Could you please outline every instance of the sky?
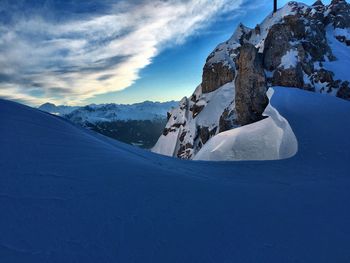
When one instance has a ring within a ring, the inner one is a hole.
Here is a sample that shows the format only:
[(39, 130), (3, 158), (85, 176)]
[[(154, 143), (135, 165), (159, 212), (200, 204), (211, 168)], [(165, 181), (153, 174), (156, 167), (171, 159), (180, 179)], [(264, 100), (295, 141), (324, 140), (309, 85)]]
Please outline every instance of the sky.
[[(189, 96), (201, 81), (202, 69), (207, 57), (216, 46), (230, 37), (239, 23), (252, 27), (261, 22), (272, 10), (272, 0), (135, 0), (131, 1), (105, 0), (0, 0), (0, 97), (21, 102), (33, 106), (37, 106), (46, 102), (71, 105), (83, 105), (93, 103), (133, 103), (147, 100), (158, 101), (180, 100), (183, 96)], [(279, 7), (285, 4), (287, 0), (279, 0)], [(305, 3), (310, 4), (315, 1), (306, 0)]]

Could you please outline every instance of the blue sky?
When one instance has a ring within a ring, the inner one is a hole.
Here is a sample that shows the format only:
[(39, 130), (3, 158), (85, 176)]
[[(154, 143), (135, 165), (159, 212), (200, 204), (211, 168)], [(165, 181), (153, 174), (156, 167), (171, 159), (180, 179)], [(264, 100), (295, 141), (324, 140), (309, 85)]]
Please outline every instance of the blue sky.
[[(102, 1), (78, 0), (0, 0), (0, 96), (33, 105), (38, 105), (48, 101), (58, 104), (80, 105), (91, 103), (132, 103), (147, 100), (163, 101), (180, 99), (191, 94), (201, 80), (202, 68), (206, 58), (216, 45), (228, 39), (240, 22), (252, 28), (263, 19), (272, 10), (272, 0), (147, 0), (124, 1), (108, 0)], [(279, 7), (288, 2), (280, 0)], [(303, 1), (310, 5), (314, 1)]]

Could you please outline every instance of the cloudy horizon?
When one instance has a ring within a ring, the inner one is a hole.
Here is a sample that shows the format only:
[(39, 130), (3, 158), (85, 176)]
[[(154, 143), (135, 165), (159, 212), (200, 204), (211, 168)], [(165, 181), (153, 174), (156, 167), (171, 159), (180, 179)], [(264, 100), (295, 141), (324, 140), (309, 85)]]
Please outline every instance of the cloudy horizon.
[[(145, 0), (129, 1), (70, 1), (66, 2), (47, 0), (45, 1), (2, 1), (0, 5), (0, 53), (0, 97), (23, 102), (30, 105), (38, 105), (48, 101), (57, 104), (78, 105), (97, 102), (104, 102), (118, 101), (118, 91), (122, 102), (134, 102), (150, 99), (162, 101), (172, 99), (179, 99), (182, 95), (172, 91), (169, 96), (160, 93), (159, 85), (163, 85), (164, 94), (168, 83), (156, 83), (155, 87), (141, 88), (143, 79), (140, 72), (150, 66), (157, 67), (155, 61), (162, 52), (191, 45), (189, 39), (197, 38), (206, 53), (213, 45), (209, 38), (216, 40), (218, 33), (209, 28), (215, 23), (223, 28), (223, 36), (227, 37), (229, 31), (233, 33), (233, 24), (248, 14), (247, 10), (262, 7), (269, 11), (269, 1), (218, 0), (163, 1), (159, 0), (150, 2)], [(200, 67), (187, 62), (185, 58), (190, 58), (196, 51), (196, 44), (192, 43), (192, 49), (187, 48), (167, 71), (162, 73), (162, 65), (152, 72), (155, 84), (158, 73), (165, 75), (171, 71), (186, 69), (186, 73), (182, 75), (183, 87), (177, 83), (179, 92), (189, 88), (193, 90), (200, 77)], [(202, 63), (206, 55), (201, 53), (198, 63)], [(133, 94), (127, 91), (132, 86)], [(252, 18), (248, 24), (256, 21)], [(169, 83), (169, 89), (175, 88)], [(144, 82), (147, 87), (147, 78)]]

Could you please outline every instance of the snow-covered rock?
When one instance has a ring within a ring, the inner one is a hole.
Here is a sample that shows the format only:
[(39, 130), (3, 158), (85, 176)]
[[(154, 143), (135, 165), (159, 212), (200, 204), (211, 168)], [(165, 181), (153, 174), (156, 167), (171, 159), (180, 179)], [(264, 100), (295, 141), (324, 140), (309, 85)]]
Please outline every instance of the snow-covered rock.
[[(298, 143), (293, 131), (288, 122), (270, 103), (266, 108), (263, 114), (266, 118), (257, 122), (220, 133), (211, 138), (201, 149), (195, 156), (193, 160), (222, 161), (247, 160), (266, 160), (283, 159), (291, 157), (297, 153)], [(268, 95), (271, 100), (274, 91), (271, 87), (268, 92)]]
[(174, 156), (182, 158), (190, 158), (207, 142), (209, 138), (225, 129), (226, 126), (232, 127), (231, 121), (234, 105), (231, 100), (234, 96), (234, 83), (231, 82), (224, 85), (215, 91), (208, 93), (202, 93), (201, 86), (198, 86), (191, 98), (183, 98), (177, 108), (173, 109), (170, 113), (170, 117), (163, 133), (156, 144), (152, 149), (153, 152), (170, 156)]
[[(246, 107), (242, 107), (239, 98), (244, 97), (244, 93), (251, 94), (259, 94), (259, 85), (252, 85), (253, 73), (257, 67), (251, 64), (249, 69), (242, 71), (239, 64), (242, 45), (253, 45), (258, 51), (258, 56), (261, 60), (266, 80), (266, 88), (273, 86), (293, 87), (339, 97), (350, 101), (350, 82), (348, 70), (350, 66), (350, 48), (349, 44), (350, 18), (350, 4), (343, 0), (333, 0), (329, 5), (325, 5), (319, 0), (311, 6), (296, 2), (290, 2), (276, 12), (267, 16), (265, 20), (253, 29), (247, 28), (241, 23), (230, 39), (218, 45), (208, 57), (203, 69), (202, 83), (198, 86), (190, 98), (184, 98), (178, 107), (172, 111), (167, 125), (162, 135), (153, 149), (154, 152), (187, 159), (193, 159), (207, 141), (218, 134), (258, 120), (262, 118), (263, 109), (250, 107), (255, 104), (256, 96), (252, 95), (243, 101)], [(241, 111), (246, 117), (249, 112), (256, 118), (238, 118)], [(245, 60), (254, 57), (255, 52), (252, 48), (251, 54), (247, 55)], [(237, 81), (243, 79), (252, 84), (244, 86), (245, 82)], [(214, 103), (211, 97), (220, 98)], [(251, 72), (244, 76), (242, 72)], [(243, 65), (250, 65), (244, 61)], [(211, 121), (205, 122), (207, 118)]]

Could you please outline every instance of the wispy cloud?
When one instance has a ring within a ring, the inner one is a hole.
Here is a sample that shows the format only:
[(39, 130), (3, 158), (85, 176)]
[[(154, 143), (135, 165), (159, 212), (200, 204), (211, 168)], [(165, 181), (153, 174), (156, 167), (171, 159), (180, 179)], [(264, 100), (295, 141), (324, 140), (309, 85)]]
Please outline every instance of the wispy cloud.
[[(44, 14), (37, 12), (32, 15), (22, 15), (6, 23), (0, 23), (0, 96), (25, 101), (31, 104), (37, 104), (48, 101), (59, 103), (78, 104), (87, 99), (99, 94), (125, 89), (138, 79), (140, 70), (150, 64), (155, 56), (165, 48), (183, 43), (186, 39), (211, 23), (220, 15), (238, 9), (243, 0), (230, 0), (148, 1), (144, 0), (131, 3), (127, 1), (115, 3), (108, 2), (108, 12), (91, 12), (87, 14), (71, 16), (70, 19), (48, 19)], [(0, 11), (6, 9), (0, 7)]]

